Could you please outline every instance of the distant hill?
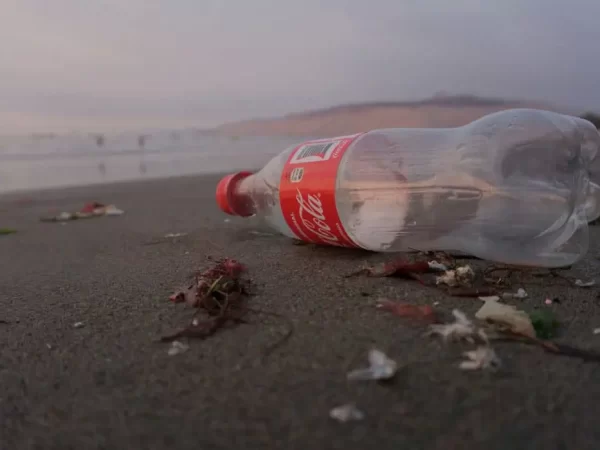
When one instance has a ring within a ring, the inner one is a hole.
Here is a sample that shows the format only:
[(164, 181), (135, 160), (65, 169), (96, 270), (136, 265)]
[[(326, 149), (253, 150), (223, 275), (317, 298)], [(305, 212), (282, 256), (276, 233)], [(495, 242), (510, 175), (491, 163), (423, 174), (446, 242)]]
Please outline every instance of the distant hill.
[(431, 98), (418, 101), (376, 102), (340, 105), (324, 109), (293, 113), (278, 118), (254, 119), (224, 124), (215, 128), (214, 133), (239, 136), (251, 135), (322, 136), (340, 135), (379, 128), (398, 127), (416, 128), (425, 127), (452, 127), (461, 126), (490, 113), (513, 108), (534, 108), (555, 111), (560, 109), (544, 103), (479, 97), (471, 95), (459, 95), (455, 96), (437, 95)]

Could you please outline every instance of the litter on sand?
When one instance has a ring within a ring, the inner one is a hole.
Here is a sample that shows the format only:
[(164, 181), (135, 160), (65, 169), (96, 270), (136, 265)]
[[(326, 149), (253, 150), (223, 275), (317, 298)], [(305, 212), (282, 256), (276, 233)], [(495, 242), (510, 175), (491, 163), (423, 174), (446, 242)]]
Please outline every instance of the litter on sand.
[(244, 317), (248, 311), (245, 300), (248, 295), (249, 280), (242, 279), (241, 275), (245, 270), (244, 266), (234, 259), (224, 259), (219, 261), (212, 267), (204, 271), (196, 273), (192, 282), (188, 287), (173, 294), (168, 299), (174, 303), (185, 303), (197, 309), (190, 323), (187, 327), (173, 334), (160, 338), (165, 342), (171, 342), (182, 337), (199, 338), (203, 339), (210, 336), (220, 329), (226, 326), (244, 323)]
[(428, 334), (433, 335), (438, 335), (442, 337), (444, 341), (460, 341), (462, 340), (473, 343), (477, 334), (477, 330), (473, 323), (469, 320), (463, 312), (455, 308), (452, 312), (454, 318), (454, 322), (446, 324), (435, 324), (430, 326), (430, 330)]
[(486, 301), (499, 301), (502, 299), (498, 296), (480, 296), (479, 299), (485, 302)]
[(475, 317), (481, 320), (501, 324), (507, 326), (513, 331), (520, 334), (534, 338), (537, 336), (528, 314), (523, 311), (517, 309), (513, 306), (500, 303), (496, 301), (491, 300), (485, 301), (483, 306), (475, 313)]
[(481, 344), (476, 349), (464, 352), (463, 355), (466, 359), (459, 364), (459, 368), (463, 370), (497, 370), (501, 364), (499, 358), (490, 346), (490, 342), (487, 334), (484, 328), (478, 328), (464, 313), (456, 309), (452, 311), (455, 321), (451, 323), (431, 325), (429, 334), (438, 335), (442, 337), (445, 342), (454, 341), (464, 341), (473, 344), (477, 341)]
[[(446, 340), (465, 340), (471, 343), (475, 343), (475, 338), (489, 348), (490, 341), (497, 339), (528, 344), (540, 347), (546, 352), (570, 357), (592, 362), (600, 362), (600, 353), (593, 350), (584, 349), (552, 341), (536, 335), (537, 331), (543, 336), (546, 329), (554, 330), (558, 323), (553, 321), (553, 316), (547, 316), (541, 320), (545, 321), (541, 327), (535, 314), (532, 315), (537, 325), (536, 329), (531, 322), (527, 325), (528, 317), (523, 316), (524, 312), (516, 310), (516, 308), (508, 306), (508, 309), (491, 309), (492, 314), (478, 326), (474, 324), (460, 311), (454, 309), (455, 322), (441, 325), (431, 325), (429, 334), (438, 334)], [(465, 355), (472, 361), (485, 361), (485, 355), (482, 351)], [(496, 308), (495, 302), (485, 302), (493, 304), (486, 307), (490, 308)], [(497, 304), (503, 307), (508, 305)]]
[(475, 277), (473, 269), (468, 265), (458, 267), (454, 270), (448, 270), (442, 275), (437, 278), (436, 283), (446, 285), (450, 287), (463, 286), (470, 286)]
[(390, 277), (395, 276), (399, 277), (416, 278), (417, 274), (432, 272), (437, 272), (437, 270), (431, 268), (427, 261), (422, 261), (412, 262), (405, 259), (398, 259), (400, 260), (392, 261), (375, 267), (363, 268), (346, 276), (349, 277), (360, 275), (365, 275), (371, 277)]
[(334, 408), (330, 410), (329, 416), (333, 419), (338, 421), (344, 423), (351, 421), (358, 421), (364, 419), (365, 416), (363, 412), (356, 407), (352, 402), (348, 404), (342, 405)]
[(502, 294), (502, 299), (506, 300), (509, 299), (524, 299), (528, 297), (527, 293), (523, 288), (519, 288), (516, 293), (506, 293)]
[(575, 286), (583, 288), (586, 288), (595, 286), (596, 284), (595, 280), (583, 281), (580, 279), (576, 279), (574, 283)]
[(185, 352), (189, 349), (188, 345), (182, 342), (178, 341), (172, 341), (171, 346), (168, 351), (168, 355), (170, 356), (174, 356)]
[(438, 321), (437, 315), (434, 309), (428, 305), (417, 305), (413, 304), (396, 302), (386, 299), (380, 299), (376, 305), (377, 308), (391, 313), (399, 317), (410, 317), (429, 323), (434, 323)]
[(480, 346), (473, 350), (462, 353), (467, 359), (459, 364), (459, 368), (463, 370), (491, 370), (493, 371), (499, 369), (501, 365), (501, 361), (500, 359), (492, 348), (488, 346)]
[(556, 334), (559, 327), (559, 323), (554, 314), (549, 308), (543, 308), (543, 309), (532, 312), (528, 315), (535, 330), (536, 337), (543, 339), (549, 339), (555, 337)]
[(111, 204), (107, 205), (96, 202), (91, 202), (84, 205), (79, 211), (73, 212), (62, 212), (57, 215), (51, 216), (44, 216), (40, 218), (40, 221), (45, 222), (63, 222), (75, 220), (106, 216), (119, 216), (125, 213), (124, 211)]
[(442, 272), (445, 272), (449, 270), (447, 266), (444, 264), (440, 263), (436, 261), (429, 261), (428, 264), (430, 269)]
[(175, 238), (187, 236), (187, 233), (168, 233), (164, 235), (164, 238)]
[(276, 236), (276, 235), (272, 233), (264, 232), (256, 230), (250, 230), (249, 233), (253, 235), (265, 237)]
[(77, 322), (73, 324), (73, 328), (80, 329), (78, 328), (83, 328), (85, 326), (84, 322)]
[(369, 367), (353, 370), (347, 374), (347, 379), (352, 381), (387, 380), (393, 378), (398, 368), (397, 363), (379, 350), (375, 349), (371, 349), (368, 355)]
[(17, 231), (16, 229), (8, 228), (0, 228), (0, 235), (8, 235), (17, 233)]

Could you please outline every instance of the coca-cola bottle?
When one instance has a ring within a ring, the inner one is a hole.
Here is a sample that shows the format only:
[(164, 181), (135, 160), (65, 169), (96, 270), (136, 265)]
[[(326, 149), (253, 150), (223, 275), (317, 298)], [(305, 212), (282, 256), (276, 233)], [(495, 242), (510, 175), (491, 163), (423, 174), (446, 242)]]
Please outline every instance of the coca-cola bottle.
[(287, 236), (314, 243), (392, 252), (415, 249), (460, 251), (486, 259), (513, 264), (558, 267), (571, 264), (586, 253), (588, 245), (588, 221), (600, 216), (600, 135), (593, 125), (585, 120), (552, 112), (527, 109), (514, 109), (491, 114), (462, 127), (446, 129), (383, 129), (346, 136), (309, 141), (289, 148), (274, 158), (258, 173), (240, 172), (223, 178), (217, 188), (217, 202), (225, 213), (241, 216), (260, 215), (276, 230)]

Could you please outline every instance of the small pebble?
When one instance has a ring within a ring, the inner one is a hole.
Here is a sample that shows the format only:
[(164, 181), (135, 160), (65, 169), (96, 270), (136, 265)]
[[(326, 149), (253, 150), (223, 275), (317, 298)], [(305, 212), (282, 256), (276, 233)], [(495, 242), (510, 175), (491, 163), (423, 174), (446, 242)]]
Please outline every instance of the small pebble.
[(584, 288), (595, 286), (596, 283), (595, 280), (583, 281), (581, 279), (577, 279), (574, 283), (576, 286)]
[(596, 328), (593, 330), (593, 334), (600, 334), (600, 328)]
[(528, 297), (528, 295), (526, 291), (522, 288), (519, 288), (514, 296), (514, 298), (520, 299), (524, 299)]
[(77, 329), (85, 327), (84, 326), (84, 322), (77, 322), (73, 324), (73, 327)]
[(173, 341), (170, 348), (169, 347), (168, 354), (170, 356), (174, 356), (185, 352), (189, 349), (188, 345), (179, 341)]
[(187, 233), (169, 233), (164, 236), (166, 238), (174, 238), (183, 237), (187, 235)]
[(331, 418), (343, 423), (351, 421), (358, 421), (364, 419), (365, 416), (363, 412), (358, 409), (354, 404), (344, 404), (346, 405), (339, 406), (332, 409), (329, 414)]

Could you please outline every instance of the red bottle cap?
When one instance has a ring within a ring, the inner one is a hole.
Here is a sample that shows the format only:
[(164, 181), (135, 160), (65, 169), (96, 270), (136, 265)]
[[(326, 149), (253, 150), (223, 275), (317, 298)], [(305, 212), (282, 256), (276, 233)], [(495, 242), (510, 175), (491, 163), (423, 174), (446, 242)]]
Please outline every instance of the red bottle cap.
[(221, 179), (216, 188), (216, 200), (218, 205), (222, 211), (230, 215), (247, 216), (247, 214), (241, 214), (235, 211), (235, 200), (234, 195), (236, 186), (239, 182), (252, 174), (253, 173), (244, 171), (228, 175)]

